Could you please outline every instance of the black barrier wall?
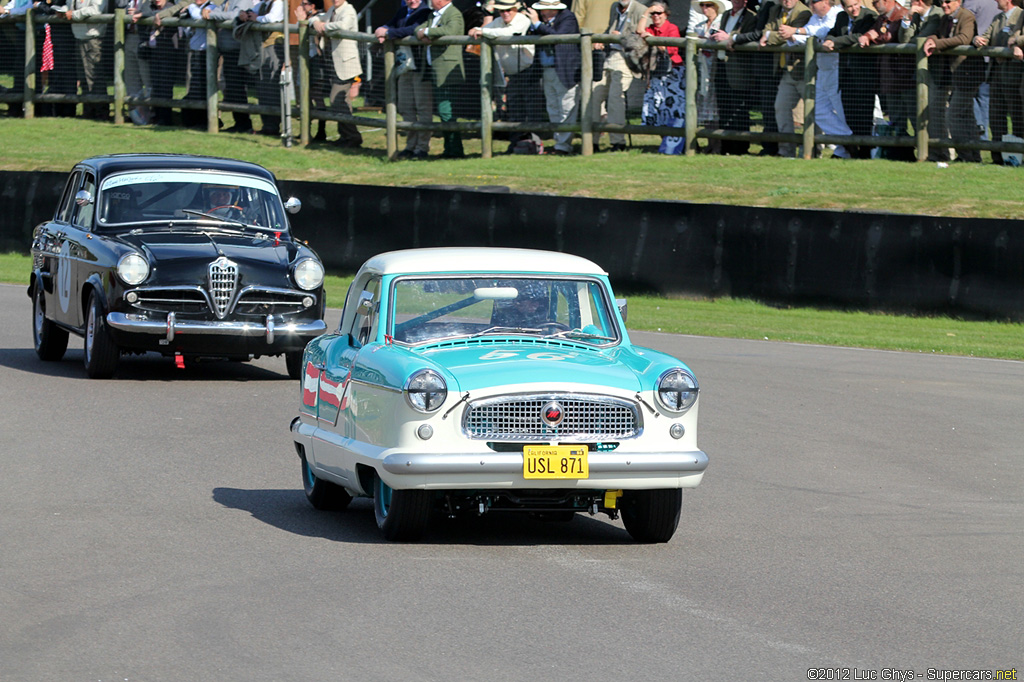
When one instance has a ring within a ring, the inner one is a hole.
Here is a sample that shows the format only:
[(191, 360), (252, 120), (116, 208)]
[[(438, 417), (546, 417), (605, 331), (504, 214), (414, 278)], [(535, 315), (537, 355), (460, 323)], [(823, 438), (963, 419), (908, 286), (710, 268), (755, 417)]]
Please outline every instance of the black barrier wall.
[[(1024, 320), (1024, 222), (1005, 220), (980, 220), (908, 215), (756, 208), (660, 201), (640, 202), (512, 193), (503, 188), (427, 187), (384, 187), (281, 181), (282, 195), (301, 198), (304, 209), (293, 218), (294, 233), (318, 251), (330, 270), (352, 271), (375, 253), (402, 248), (464, 245), (533, 248), (569, 252), (594, 260), (609, 272), (617, 286), (673, 294), (746, 297), (782, 304), (822, 304), (860, 308), (908, 310)], [(0, 249), (27, 252), (33, 226), (51, 215), (67, 174), (2, 172), (4, 212), (0, 222)]]

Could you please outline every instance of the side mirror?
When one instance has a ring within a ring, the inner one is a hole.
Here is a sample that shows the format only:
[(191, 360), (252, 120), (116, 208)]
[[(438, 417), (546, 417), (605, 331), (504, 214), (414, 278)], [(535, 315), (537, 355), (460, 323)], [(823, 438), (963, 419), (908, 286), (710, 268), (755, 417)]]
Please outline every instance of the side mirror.
[(298, 212), (302, 208), (302, 204), (300, 200), (294, 197), (290, 197), (285, 201), (284, 206), (285, 210), (290, 214), (294, 214)]
[(627, 321), (628, 303), (627, 299), (616, 299), (615, 302), (623, 322)]
[(78, 191), (75, 196), (75, 203), (79, 206), (84, 206), (93, 203), (93, 198), (92, 194), (88, 191), (83, 189)]

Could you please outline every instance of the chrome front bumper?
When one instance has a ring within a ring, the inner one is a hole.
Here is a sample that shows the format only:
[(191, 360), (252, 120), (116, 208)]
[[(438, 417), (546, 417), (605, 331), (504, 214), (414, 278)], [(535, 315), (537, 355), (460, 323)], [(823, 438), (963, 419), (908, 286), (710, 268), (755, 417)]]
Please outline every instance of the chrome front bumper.
[[(518, 453), (456, 454), (426, 454), (401, 453), (387, 455), (380, 464), (385, 471), (398, 475), (432, 475), (436, 474), (455, 475), (463, 474), (522, 475), (524, 463), (523, 455)], [(708, 467), (708, 457), (702, 450), (677, 453), (639, 453), (591, 452), (588, 457), (591, 476), (662, 474), (672, 475), (703, 472)]]
[(168, 313), (165, 321), (117, 312), (111, 312), (105, 317), (109, 326), (120, 331), (163, 336), (166, 343), (172, 342), (177, 334), (198, 335), (212, 335), (246, 337), (264, 337), (268, 345), (273, 344), (277, 335), (307, 337), (314, 337), (326, 332), (326, 323), (322, 320), (307, 322), (275, 322), (273, 316), (267, 316), (262, 323), (239, 321), (209, 321), (177, 320), (175, 313)]

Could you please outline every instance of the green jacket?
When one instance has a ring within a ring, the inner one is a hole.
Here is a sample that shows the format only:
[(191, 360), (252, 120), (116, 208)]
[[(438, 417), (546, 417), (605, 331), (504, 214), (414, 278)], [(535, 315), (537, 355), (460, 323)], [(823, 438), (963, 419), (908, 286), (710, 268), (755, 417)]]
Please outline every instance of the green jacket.
[[(465, 80), (463, 60), (464, 45), (440, 45), (432, 44), (429, 46), (431, 67), (434, 75), (434, 82), (437, 87), (454, 86)], [(434, 19), (433, 13), (428, 20), (417, 27), (417, 34), (421, 28), (426, 30), (426, 36), (431, 39), (446, 36), (465, 36), (464, 20), (461, 11), (451, 3), (442, 10), (439, 22), (436, 26), (431, 26)]]

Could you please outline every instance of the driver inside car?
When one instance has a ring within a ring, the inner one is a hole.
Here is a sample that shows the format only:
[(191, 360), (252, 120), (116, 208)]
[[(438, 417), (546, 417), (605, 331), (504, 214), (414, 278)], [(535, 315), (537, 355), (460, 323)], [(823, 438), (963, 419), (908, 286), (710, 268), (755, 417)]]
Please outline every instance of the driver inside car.
[(212, 211), (219, 208), (228, 207), (236, 207), (236, 201), (235, 196), (238, 188), (220, 185), (215, 185), (206, 187), (206, 197), (207, 211)]
[(539, 283), (528, 283), (517, 287), (519, 292), (516, 298), (496, 305), (492, 319), (492, 324), (496, 326), (534, 328), (551, 322), (548, 305), (549, 301), (546, 287)]

